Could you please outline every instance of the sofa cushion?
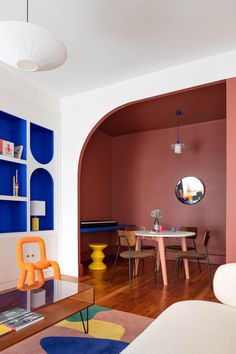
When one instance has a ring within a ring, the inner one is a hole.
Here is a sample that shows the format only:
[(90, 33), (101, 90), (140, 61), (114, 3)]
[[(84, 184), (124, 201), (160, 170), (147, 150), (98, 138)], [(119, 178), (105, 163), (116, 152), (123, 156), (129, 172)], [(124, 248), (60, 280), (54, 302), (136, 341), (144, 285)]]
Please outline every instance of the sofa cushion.
[(225, 304), (236, 308), (236, 263), (229, 263), (219, 267), (216, 271), (215, 276), (214, 274), (213, 286), (215, 295), (217, 299), (221, 302)]
[(236, 325), (236, 309), (225, 305), (206, 301), (185, 301), (176, 303), (168, 308), (140, 335), (121, 353), (126, 354), (194, 354), (236, 354), (236, 337), (235, 333)]

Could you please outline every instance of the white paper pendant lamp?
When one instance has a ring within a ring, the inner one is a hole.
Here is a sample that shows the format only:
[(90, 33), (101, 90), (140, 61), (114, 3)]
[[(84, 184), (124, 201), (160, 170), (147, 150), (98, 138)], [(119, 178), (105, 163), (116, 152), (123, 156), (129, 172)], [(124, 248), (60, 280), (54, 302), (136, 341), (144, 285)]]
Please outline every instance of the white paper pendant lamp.
[(54, 69), (62, 65), (65, 61), (67, 57), (67, 50), (63, 43), (56, 38), (50, 31), (37, 25), (28, 22), (14, 21), (4, 21), (0, 23), (0, 60), (6, 64), (25, 71), (45, 71)]

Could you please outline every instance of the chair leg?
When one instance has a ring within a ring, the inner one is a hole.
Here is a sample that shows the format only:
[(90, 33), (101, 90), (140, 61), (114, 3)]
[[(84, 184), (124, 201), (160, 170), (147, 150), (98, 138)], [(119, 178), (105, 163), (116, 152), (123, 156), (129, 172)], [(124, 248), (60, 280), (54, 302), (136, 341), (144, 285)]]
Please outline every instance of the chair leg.
[(129, 257), (129, 286), (131, 289), (131, 257)]
[(23, 288), (25, 284), (26, 274), (27, 276), (27, 271), (24, 269), (22, 269), (18, 282), (17, 286), (18, 290), (19, 288)]
[(155, 285), (157, 282), (157, 274), (156, 259), (156, 255), (154, 251), (153, 261), (154, 271), (154, 279)]
[(179, 258), (178, 266), (177, 277), (178, 281), (180, 277), (181, 267), (183, 268), (183, 265), (184, 261), (182, 257), (180, 260)]
[(144, 273), (144, 259), (142, 259), (142, 270)]
[[(201, 273), (201, 268), (200, 261), (198, 258), (197, 262), (198, 260), (198, 265), (200, 273)], [(193, 241), (194, 247), (196, 254), (197, 252), (197, 247), (196, 246), (194, 238)]]
[[(142, 259), (142, 272), (144, 272), (144, 259)], [(143, 251), (142, 245), (143, 245), (141, 240), (140, 247), (140, 251), (144, 252)]]
[(44, 277), (43, 270), (39, 269), (37, 269), (38, 276), (38, 280), (40, 283), (44, 283), (45, 281)]
[(118, 247), (116, 255), (114, 264), (112, 273), (111, 282), (112, 283), (115, 273), (116, 266), (119, 254), (120, 248), (121, 247)]
[(156, 271), (159, 271), (160, 267), (160, 256), (159, 252), (157, 248), (155, 248), (154, 251), (155, 256), (156, 260)]
[(180, 260), (180, 265), (178, 273), (178, 280), (179, 278), (179, 271), (183, 272), (182, 271), (183, 267), (183, 259)]
[(160, 269), (156, 269), (158, 268), (157, 265), (157, 260), (156, 249), (154, 249), (153, 260), (154, 258), (155, 266), (155, 272), (156, 272)]
[(131, 263), (132, 265), (132, 278), (131, 276), (132, 279), (135, 278), (135, 261), (137, 260), (134, 259), (133, 258)]
[(200, 273), (201, 273), (201, 267), (199, 259), (198, 260), (198, 265)]
[(179, 271), (180, 259), (178, 258), (176, 258), (175, 272), (174, 275), (174, 285), (176, 288), (177, 274), (179, 274)]
[(27, 268), (28, 272), (28, 286), (34, 285), (35, 283), (35, 269), (33, 265), (34, 264), (28, 264)]
[(55, 261), (50, 261), (50, 265), (52, 266), (54, 273), (54, 279), (57, 280), (61, 280), (60, 268), (59, 267), (58, 263)]
[(212, 278), (211, 269), (209, 261), (209, 257), (207, 255), (207, 261), (208, 267), (209, 279), (211, 288), (213, 291), (213, 285)]

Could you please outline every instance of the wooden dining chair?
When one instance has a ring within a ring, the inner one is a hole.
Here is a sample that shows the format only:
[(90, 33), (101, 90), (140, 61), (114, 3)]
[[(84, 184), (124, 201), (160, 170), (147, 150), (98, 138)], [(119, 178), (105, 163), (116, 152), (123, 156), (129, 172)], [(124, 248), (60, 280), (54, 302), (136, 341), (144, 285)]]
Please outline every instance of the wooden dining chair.
[[(113, 269), (111, 281), (112, 282), (115, 274), (118, 257), (120, 257), (128, 260), (129, 268), (129, 285), (131, 288), (131, 278), (133, 278), (134, 274), (134, 263), (136, 259), (143, 259), (152, 258), (153, 260), (153, 264), (155, 283), (156, 281), (156, 256), (155, 252), (151, 252), (135, 251), (136, 237), (134, 231), (128, 230), (117, 230), (118, 241), (117, 244), (117, 250), (114, 264)], [(121, 252), (121, 247), (127, 249)]]
[[(181, 226), (180, 228), (179, 226), (179, 231), (187, 231), (196, 233), (194, 234), (196, 235), (192, 236), (185, 238), (188, 240), (192, 240), (193, 246), (187, 245), (187, 250), (189, 251), (193, 250), (197, 252), (197, 248), (196, 245), (195, 240), (197, 237), (198, 233), (198, 229), (197, 227), (189, 226)], [(165, 246), (165, 250), (168, 251), (178, 252), (182, 251), (182, 247), (180, 244), (176, 244), (174, 245), (167, 245)], [(198, 264), (199, 270), (201, 273), (201, 267), (200, 262), (198, 259)]]
[(207, 261), (210, 284), (210, 285), (212, 289), (212, 278), (211, 269), (209, 261), (208, 250), (208, 245), (210, 237), (210, 231), (206, 230), (203, 239), (203, 245), (205, 249), (205, 253), (200, 253), (195, 250), (191, 250), (183, 251), (178, 252), (176, 256), (176, 262), (174, 278), (174, 284), (176, 287), (176, 281), (179, 276), (179, 270), (181, 263), (184, 259), (190, 260), (190, 259), (199, 261), (201, 260), (205, 260)]
[[(141, 241), (140, 249), (141, 251), (145, 251), (150, 250), (154, 252), (156, 257), (158, 257), (158, 269), (156, 270), (159, 270), (159, 254), (157, 244), (158, 243), (154, 242), (150, 243), (150, 241), (146, 241), (145, 239), (145, 242)], [(137, 231), (146, 230), (146, 228), (147, 227), (143, 226), (131, 225), (133, 226), (128, 226), (127, 225), (126, 230), (131, 231)], [(144, 269), (144, 259), (142, 259), (142, 265)]]
[[(148, 243), (148, 241), (144, 243), (145, 242), (141, 241), (141, 250), (152, 250), (157, 253), (157, 245)], [(147, 227), (143, 226), (131, 225), (133, 226), (128, 226), (127, 225), (126, 230), (131, 231), (137, 231), (146, 230), (146, 228)]]

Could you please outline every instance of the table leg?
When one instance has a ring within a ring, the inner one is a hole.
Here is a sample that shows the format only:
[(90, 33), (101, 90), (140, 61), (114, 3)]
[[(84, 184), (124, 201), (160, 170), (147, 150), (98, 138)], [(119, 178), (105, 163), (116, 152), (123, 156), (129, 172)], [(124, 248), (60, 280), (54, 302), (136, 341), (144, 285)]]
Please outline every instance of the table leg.
[[(188, 260), (186, 259), (184, 259), (184, 264), (186, 279), (189, 279), (189, 269)], [(182, 239), (181, 237), (181, 241), (182, 251), (187, 251), (187, 246), (186, 239), (184, 236)]]
[(166, 262), (165, 251), (164, 238), (160, 237), (158, 239), (158, 246), (159, 250), (160, 258), (162, 273), (163, 281), (164, 285), (168, 285), (167, 273)]
[(84, 331), (85, 334), (88, 334), (89, 328), (89, 309), (87, 306), (86, 310), (86, 314), (87, 322), (85, 327), (85, 325), (83, 317), (82, 311), (80, 311), (80, 316), (81, 318)]
[[(141, 245), (141, 241), (140, 237), (136, 237), (136, 240), (135, 251), (140, 251)], [(137, 276), (138, 271), (139, 259), (135, 259), (134, 276)]]

